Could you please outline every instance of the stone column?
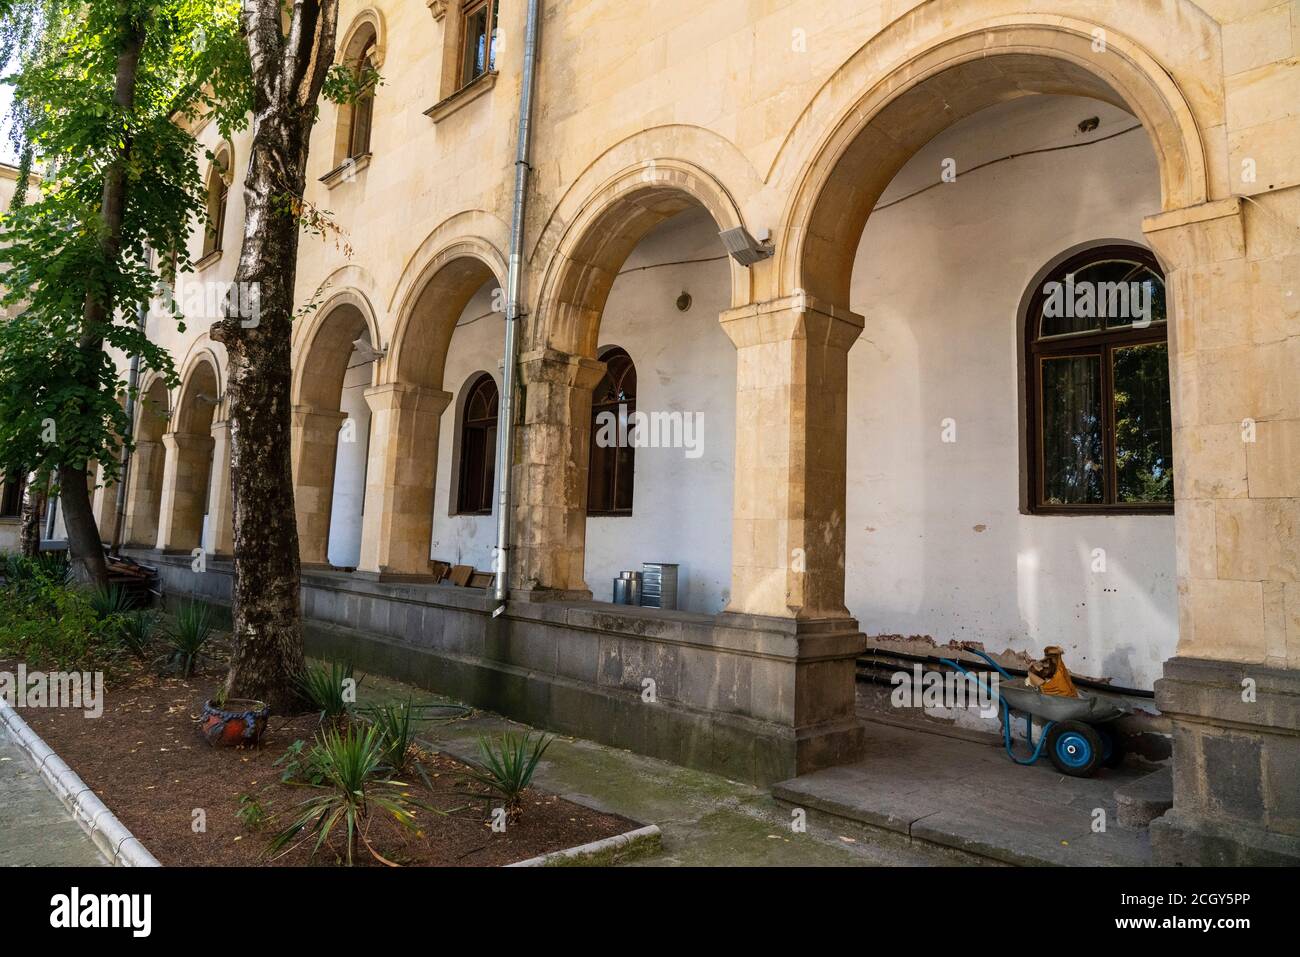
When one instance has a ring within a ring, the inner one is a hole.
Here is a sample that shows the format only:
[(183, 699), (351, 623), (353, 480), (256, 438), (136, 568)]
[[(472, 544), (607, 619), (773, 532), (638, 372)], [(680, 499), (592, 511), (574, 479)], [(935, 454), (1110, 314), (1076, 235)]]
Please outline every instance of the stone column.
[(428, 575), (440, 418), (453, 396), (448, 392), (401, 384), (387, 384), (369, 388), (364, 395), (372, 413), (359, 574), (375, 577)]
[(584, 576), (586, 515), (593, 392), (605, 373), (605, 363), (547, 348), (521, 356), (521, 376), (525, 393), (524, 420), (519, 435), (517, 456), (512, 464), (515, 517), (512, 566), (512, 594), (517, 598), (591, 600)]
[(1300, 551), (1300, 246), (1292, 214), (1296, 208), (1293, 189), (1289, 208), (1281, 195), (1260, 195), (1257, 207), (1233, 198), (1149, 217), (1143, 229), (1166, 267), (1169, 296), (1180, 644), (1156, 685), (1158, 707), (1171, 719), (1174, 742), (1174, 807), (1150, 829), (1157, 864), (1300, 863)]
[(292, 412), (292, 440), (291, 456), (294, 481), (294, 500), (300, 550), (300, 560), (303, 566), (326, 567), (338, 436), (339, 428), (347, 416), (340, 411), (324, 411), (305, 406), (295, 406)]
[(209, 539), (203, 543), (210, 556), (227, 557), (233, 556), (233, 495), (231, 479), (231, 433), (229, 420), (214, 422), (211, 432), (213, 443), (213, 459), (207, 509), (208, 521), (207, 534)]
[(158, 540), (159, 503), (162, 491), (155, 479), (159, 462), (165, 457), (165, 449), (161, 442), (139, 439), (132, 454), (128, 487), (124, 541), (133, 545), (153, 548)]
[(161, 550), (189, 552), (200, 545), (207, 497), (210, 457), (213, 447), (212, 436), (170, 432), (162, 436), (166, 453), (157, 545)]
[(864, 327), (861, 316), (825, 304), (789, 298), (739, 308), (722, 314), (722, 326), (737, 347), (737, 410), (731, 612), (809, 620), (849, 618), (844, 601), (847, 392), (847, 352)]
[(718, 622), (753, 632), (776, 629), (785, 635), (785, 675), (777, 688), (754, 687), (750, 695), (771, 695), (762, 705), (789, 725), (789, 764), (799, 773), (860, 758), (865, 735), (855, 713), (855, 662), (866, 640), (845, 607), (844, 594), (848, 350), (862, 331), (864, 320), (852, 312), (803, 297), (790, 297), (731, 310), (721, 315), (722, 326), (737, 347), (737, 410), (731, 601)]

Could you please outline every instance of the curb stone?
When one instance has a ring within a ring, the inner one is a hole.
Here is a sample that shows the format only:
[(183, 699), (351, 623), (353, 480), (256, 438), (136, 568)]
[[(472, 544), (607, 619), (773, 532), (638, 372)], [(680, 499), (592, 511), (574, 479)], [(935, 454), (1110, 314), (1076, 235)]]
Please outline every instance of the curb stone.
[(646, 844), (658, 847), (661, 841), (661, 831), (657, 825), (650, 825), (582, 845), (550, 853), (507, 865), (505, 867), (540, 867), (569, 862), (580, 863), (581, 859), (592, 857), (608, 851)]
[(82, 829), (114, 866), (157, 867), (161, 864), (105, 805), (102, 801), (82, 780), (40, 737), (4, 699), (0, 697), (0, 724), (8, 729), (19, 749), (31, 759), (48, 788), (65, 806)]

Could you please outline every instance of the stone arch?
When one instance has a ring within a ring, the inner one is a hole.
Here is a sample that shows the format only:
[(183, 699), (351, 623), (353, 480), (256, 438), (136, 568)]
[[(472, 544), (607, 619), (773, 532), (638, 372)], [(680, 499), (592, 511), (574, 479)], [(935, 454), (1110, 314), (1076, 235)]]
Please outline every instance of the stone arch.
[(488, 282), (494, 280), (504, 289), (506, 269), (504, 258), (488, 241), (477, 237), (465, 237), (442, 247), (413, 276), (399, 305), (391, 352), (385, 363), (385, 381), (441, 390), (447, 350), (458, 319), (471, 298)]
[[(360, 566), (365, 573), (383, 575), (428, 575), (441, 418), (453, 396), (444, 387), (447, 352), (459, 318), (471, 300), (488, 282), (504, 283), (505, 259), (488, 239), (473, 235), (453, 235), (455, 227), (446, 223), (427, 238), (408, 265), (394, 295), (397, 318), (391, 348), (378, 373), (378, 384), (365, 393), (372, 414)], [(468, 213), (458, 225), (482, 216)]]
[[(302, 564), (326, 566), (328, 558), (340, 430), (348, 415), (342, 410), (344, 386), (355, 354), (354, 343), (360, 340), (378, 351), (380, 339), (373, 311), (366, 297), (355, 289), (342, 289), (330, 296), (316, 312), (312, 322), (297, 345), (292, 387), (291, 461), (294, 480), (294, 501)], [(364, 442), (366, 436), (353, 433), (349, 439)]]
[[(621, 265), (640, 240), (657, 224), (693, 206), (705, 208), (720, 231), (745, 225), (740, 208), (726, 187), (705, 170), (683, 159), (647, 159), (626, 168), (604, 181), (567, 216), (556, 216), (557, 221), (569, 223), (547, 259), (541, 281), (535, 318), (525, 339), (532, 349), (552, 349), (571, 356), (594, 358), (602, 311)], [(747, 303), (751, 299), (750, 270), (731, 261), (732, 305)]]
[(165, 453), (163, 492), (157, 544), (161, 550), (188, 551), (202, 545), (205, 517), (208, 513), (215, 452), (213, 425), (224, 418), (218, 413), (224, 399), (219, 365), (216, 355), (207, 347), (195, 347), (184, 366), (181, 384), (168, 432), (162, 437)]
[[(372, 7), (363, 10), (354, 17), (336, 48), (336, 63), (358, 72), (365, 60), (374, 71), (381, 71), (385, 57), (387, 41), (385, 20), (381, 11)], [(357, 119), (360, 101), (342, 103), (337, 107), (332, 169), (369, 153), (369, 125), (373, 123), (373, 89), (364, 113), (366, 148), (360, 152), (353, 151), (353, 126)]]
[(124, 541), (130, 545), (153, 548), (157, 541), (163, 491), (165, 463), (165, 449), (163, 441), (171, 415), (170, 406), (171, 398), (165, 379), (155, 372), (146, 378), (139, 391), (134, 428), (134, 448), (131, 456)]
[[(1014, 14), (941, 30), (927, 19), (938, 15), (930, 4), (883, 30), (854, 57), (805, 114), (787, 146), (815, 135), (810, 128), (817, 121), (830, 126), (793, 180), (784, 216), (785, 234), (777, 245), (776, 282), (782, 295), (798, 295), (845, 308), (855, 247), (876, 199), (915, 151), (951, 124), (997, 102), (1032, 93), (1079, 95), (1104, 100), (1135, 114), (1151, 137), (1160, 171), (1163, 210), (1173, 210), (1206, 202), (1211, 188), (1199, 123), (1170, 72), (1126, 34), (1095, 22), (1063, 16)], [(855, 88), (846, 78), (864, 75), (851, 102), (842, 91)], [(1202, 44), (1217, 48), (1217, 36), (1207, 30)], [(935, 34), (917, 51), (914, 36)], [(892, 64), (884, 73), (878, 69), (881, 62)]]

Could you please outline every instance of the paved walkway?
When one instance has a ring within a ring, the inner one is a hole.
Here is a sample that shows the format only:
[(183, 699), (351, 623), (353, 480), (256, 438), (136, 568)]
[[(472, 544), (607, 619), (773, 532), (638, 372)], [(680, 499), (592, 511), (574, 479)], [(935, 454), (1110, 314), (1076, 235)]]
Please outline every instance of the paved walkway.
[(107, 866), (107, 862), (86, 833), (77, 825), (63, 805), (48, 788), (24, 752), (17, 747), (6, 729), (0, 724), (0, 867), (25, 866)]
[[(1150, 846), (1147, 831), (1119, 826), (1114, 791), (1150, 772), (1130, 768), (1100, 769), (1093, 778), (1075, 778), (1059, 773), (1046, 758), (1032, 766), (1015, 766), (999, 744), (981, 743), (928, 732), (868, 722), (866, 759), (858, 764), (824, 770), (776, 785), (773, 793), (783, 801), (904, 835), (1019, 865), (1141, 866), (1150, 864)], [(1097, 821), (1104, 821), (1105, 831), (1095, 829)]]
[[(591, 806), (662, 828), (663, 852), (633, 861), (636, 865), (851, 866), (910, 866), (963, 864), (971, 861), (936, 848), (910, 843), (905, 836), (855, 829), (843, 830), (810, 819), (805, 833), (794, 833), (791, 810), (780, 805), (765, 790), (585, 740), (556, 736), (535, 776), (539, 786)], [(462, 719), (420, 722), (420, 737), (435, 748), (458, 758), (477, 760), (477, 736), (527, 728), (486, 712), (474, 712)], [(360, 706), (395, 700), (427, 702), (437, 698), (431, 693), (369, 674), (358, 687)]]

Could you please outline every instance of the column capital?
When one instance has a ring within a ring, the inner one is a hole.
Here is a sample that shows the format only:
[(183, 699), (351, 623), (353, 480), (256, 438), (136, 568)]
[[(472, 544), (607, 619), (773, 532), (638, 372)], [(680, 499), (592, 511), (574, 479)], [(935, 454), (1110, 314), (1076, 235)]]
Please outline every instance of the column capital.
[(737, 348), (803, 339), (822, 345), (847, 351), (865, 327), (864, 317), (845, 308), (801, 294), (796, 294), (734, 308), (723, 312), (719, 318), (723, 328)]
[(583, 389), (594, 389), (605, 375), (606, 364), (598, 360), (565, 352), (548, 347), (521, 354), (520, 359), (521, 372), (526, 383), (548, 382)]
[(1237, 196), (1147, 216), (1142, 223), (1143, 233), (1170, 271), (1202, 263), (1212, 263), (1241, 258), (1245, 255), (1245, 239), (1241, 200)]
[[(372, 412), (399, 411), (424, 412), (435, 415), (441, 415), (453, 398), (452, 393), (420, 386), (402, 383), (387, 383), (367, 388), (363, 394), (366, 402)], [(340, 413), (341, 418), (347, 417)]]
[(211, 448), (214, 441), (211, 434), (169, 432), (162, 435), (162, 443), (165, 448), (172, 450), (205, 450)]

